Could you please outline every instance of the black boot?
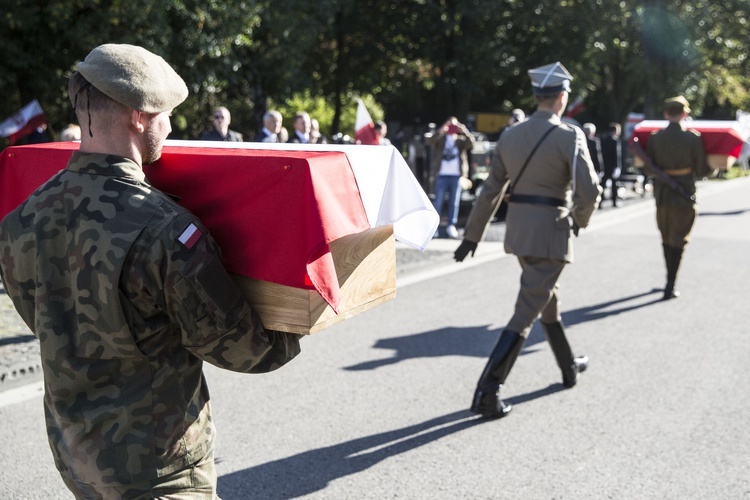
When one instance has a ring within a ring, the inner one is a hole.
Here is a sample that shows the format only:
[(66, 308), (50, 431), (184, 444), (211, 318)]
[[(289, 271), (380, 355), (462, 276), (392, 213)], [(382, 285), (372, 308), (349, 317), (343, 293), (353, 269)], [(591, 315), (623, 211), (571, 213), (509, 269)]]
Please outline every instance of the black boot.
[(499, 418), (508, 414), (511, 410), (511, 406), (504, 403), (499, 396), (500, 387), (505, 381), (525, 342), (525, 338), (518, 333), (508, 330), (504, 330), (494, 349), (478, 382), (471, 407), (471, 411), (490, 418)]
[(667, 282), (664, 291), (663, 301), (679, 297), (680, 292), (675, 289), (676, 278), (683, 252), (683, 247), (673, 247), (664, 245), (665, 258), (667, 265)]
[(585, 371), (588, 366), (589, 358), (586, 356), (574, 357), (570, 346), (565, 335), (564, 328), (561, 322), (559, 321), (552, 323), (548, 323), (542, 322), (543, 329), (550, 345), (558, 365), (562, 371), (563, 383), (568, 389), (576, 385), (578, 373)]

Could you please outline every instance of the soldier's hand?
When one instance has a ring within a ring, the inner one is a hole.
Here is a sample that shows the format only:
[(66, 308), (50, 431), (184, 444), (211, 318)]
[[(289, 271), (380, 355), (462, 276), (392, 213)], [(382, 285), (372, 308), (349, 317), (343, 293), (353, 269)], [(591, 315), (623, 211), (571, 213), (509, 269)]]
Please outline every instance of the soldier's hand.
[(477, 247), (477, 243), (469, 241), (464, 239), (454, 253), (454, 259), (458, 262), (462, 262), (470, 252), (473, 257)]
[(574, 235), (574, 236), (578, 237), (580, 229), (580, 226), (574, 221), (573, 220), (572, 227), (572, 231)]

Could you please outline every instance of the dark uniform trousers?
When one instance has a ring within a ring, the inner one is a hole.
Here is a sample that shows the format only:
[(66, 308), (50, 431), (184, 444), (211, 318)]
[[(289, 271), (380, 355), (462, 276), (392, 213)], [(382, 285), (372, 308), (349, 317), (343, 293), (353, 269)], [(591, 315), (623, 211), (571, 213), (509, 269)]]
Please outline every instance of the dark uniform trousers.
[(565, 261), (533, 257), (517, 256), (522, 269), (521, 284), (516, 303), (514, 313), (507, 326), (508, 330), (519, 333), (522, 337), (527, 338), (535, 320), (541, 314), (542, 323), (552, 323), (561, 320), (558, 307), (557, 282), (565, 265)]

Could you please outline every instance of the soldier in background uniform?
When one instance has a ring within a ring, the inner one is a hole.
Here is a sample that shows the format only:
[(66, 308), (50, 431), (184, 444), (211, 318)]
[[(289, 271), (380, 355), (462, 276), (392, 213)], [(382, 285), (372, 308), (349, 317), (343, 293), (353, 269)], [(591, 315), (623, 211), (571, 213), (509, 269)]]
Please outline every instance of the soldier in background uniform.
[[(572, 77), (558, 61), (529, 71), (538, 108), (528, 119), (505, 132), (499, 140), (489, 176), (467, 222), (463, 240), (453, 256), (460, 263), (469, 253), (473, 255), (493, 214), (498, 207), (506, 190), (511, 191), (506, 223), (505, 252), (516, 255), (522, 268), (521, 285), (513, 315), (499, 339), (478, 382), (471, 407), (473, 412), (492, 418), (504, 417), (512, 408), (500, 399), (499, 392), (521, 350), (534, 322), (540, 314), (543, 328), (559, 367), (565, 387), (574, 387), (578, 374), (588, 367), (588, 357), (575, 357), (565, 335), (558, 304), (557, 282), (566, 263), (574, 261), (570, 232), (586, 227), (597, 206), (601, 191), (583, 132), (562, 122), (560, 118), (567, 105)], [(572, 201), (572, 208), (568, 208), (568, 201)]]
[[(690, 195), (694, 195), (696, 191), (694, 177), (707, 175), (709, 171), (704, 145), (698, 132), (687, 130), (682, 122), (686, 119), (690, 111), (688, 103), (682, 95), (665, 100), (664, 117), (670, 122), (665, 129), (655, 132), (649, 139), (646, 150), (654, 163), (677, 182)], [(664, 300), (678, 297), (679, 293), (675, 288), (677, 274), (685, 246), (688, 242), (697, 214), (697, 207), (694, 202), (679, 194), (657, 178), (654, 182), (654, 195), (656, 206), (657, 225), (661, 234), (663, 250), (667, 271), (666, 285), (664, 291)]]
[(83, 132), (80, 150), (73, 153), (67, 168), (56, 174), (0, 223), (0, 273), (9, 297), (40, 343), (45, 388), (44, 405), (49, 442), (58, 469), (67, 487), (79, 498), (146, 498), (167, 497), (215, 498), (216, 474), (214, 467), (214, 430), (208, 392), (201, 365), (205, 361), (228, 370), (259, 374), (279, 368), (299, 353), (299, 336), (266, 330), (240, 293), (223, 266), (216, 244), (198, 219), (148, 183), (141, 166), (156, 161), (171, 130), (169, 114), (189, 94), (184, 82), (162, 58), (137, 46), (106, 44), (92, 50), (69, 80), (69, 94)]

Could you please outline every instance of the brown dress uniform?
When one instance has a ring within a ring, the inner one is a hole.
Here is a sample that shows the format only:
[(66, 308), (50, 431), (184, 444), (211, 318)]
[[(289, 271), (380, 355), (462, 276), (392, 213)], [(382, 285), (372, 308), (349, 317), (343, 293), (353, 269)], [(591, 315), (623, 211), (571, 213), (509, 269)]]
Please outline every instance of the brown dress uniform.
[[(571, 230), (586, 227), (600, 199), (601, 189), (592, 162), (583, 130), (562, 123), (558, 115), (539, 108), (529, 119), (505, 132), (498, 142), (490, 174), (466, 224), (464, 240), (476, 244), (481, 240), (488, 223), (499, 206), (509, 180), (512, 188), (506, 220), (505, 251), (517, 256), (522, 269), (521, 284), (513, 315), (494, 350), (477, 387), (471, 410), (487, 416), (501, 417), (511, 410), (495, 394), (507, 376), (536, 318), (541, 314), (542, 324), (567, 386), (575, 385), (577, 373), (586, 369), (588, 358), (575, 358), (565, 336), (558, 307), (557, 281), (566, 263), (573, 262), (573, 247), (570, 235)], [(538, 68), (552, 96), (568, 90), (570, 76), (560, 63)], [(527, 162), (523, 175), (518, 176)]]
[[(672, 122), (664, 129), (653, 133), (648, 142), (647, 149), (649, 155), (656, 165), (669, 175), (682, 187), (687, 194), (692, 195), (696, 194), (695, 176), (705, 176), (709, 170), (704, 145), (698, 132), (687, 130), (682, 122)], [(680, 295), (674, 290), (677, 274), (684, 250), (688, 242), (697, 214), (697, 206), (694, 202), (679, 194), (673, 189), (657, 178), (654, 181), (654, 191), (657, 225), (660, 232), (667, 271), (667, 277), (664, 298), (669, 299)], [(667, 101), (673, 104), (676, 99)]]

